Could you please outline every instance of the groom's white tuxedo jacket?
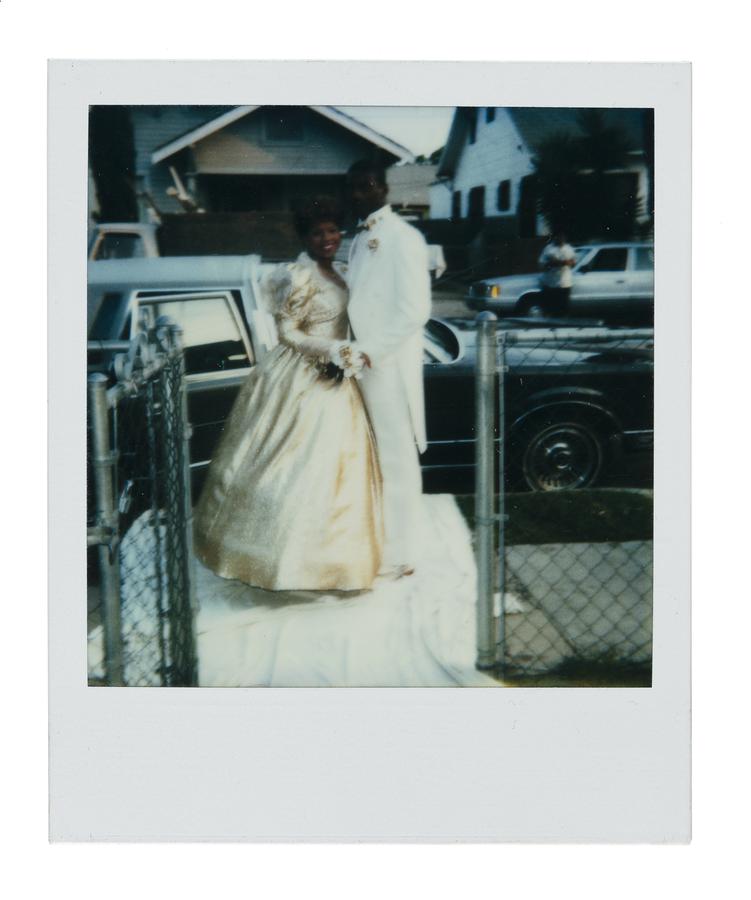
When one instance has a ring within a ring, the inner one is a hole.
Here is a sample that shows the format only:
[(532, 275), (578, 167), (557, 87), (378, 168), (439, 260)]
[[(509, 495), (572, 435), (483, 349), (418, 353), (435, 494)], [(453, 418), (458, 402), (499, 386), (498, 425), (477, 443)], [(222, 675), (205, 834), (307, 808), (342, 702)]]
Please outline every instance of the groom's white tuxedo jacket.
[(356, 346), (369, 355), (375, 374), (380, 367), (396, 365), (409, 410), (416, 442), (421, 453), (426, 449), (426, 436), (423, 383), (423, 327), (430, 317), (431, 297), (427, 244), (421, 234), (391, 210), (390, 206), (385, 206), (370, 216), (356, 235), (350, 249), (347, 279), (350, 294), (348, 312)]

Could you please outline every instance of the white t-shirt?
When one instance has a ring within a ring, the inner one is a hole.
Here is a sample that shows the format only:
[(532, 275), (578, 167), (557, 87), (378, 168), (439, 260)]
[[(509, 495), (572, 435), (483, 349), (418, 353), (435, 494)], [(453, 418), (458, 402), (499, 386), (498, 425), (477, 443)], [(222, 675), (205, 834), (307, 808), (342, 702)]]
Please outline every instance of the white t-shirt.
[(573, 282), (572, 275), (572, 267), (568, 265), (555, 266), (544, 268), (547, 263), (553, 261), (563, 262), (568, 261), (575, 261), (576, 255), (572, 246), (566, 243), (560, 246), (550, 242), (544, 248), (539, 259), (539, 265), (542, 269), (540, 280), (541, 286), (552, 288), (570, 288)]

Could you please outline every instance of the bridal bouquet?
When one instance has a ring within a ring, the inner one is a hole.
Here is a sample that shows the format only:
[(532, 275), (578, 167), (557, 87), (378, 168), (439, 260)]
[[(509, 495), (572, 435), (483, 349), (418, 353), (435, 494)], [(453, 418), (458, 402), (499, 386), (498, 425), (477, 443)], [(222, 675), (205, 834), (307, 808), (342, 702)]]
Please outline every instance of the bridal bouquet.
[(344, 378), (361, 378), (363, 369), (365, 364), (362, 354), (358, 351), (354, 350), (350, 344), (346, 342), (341, 342), (333, 348), (331, 355), (331, 361), (335, 365), (342, 371)]

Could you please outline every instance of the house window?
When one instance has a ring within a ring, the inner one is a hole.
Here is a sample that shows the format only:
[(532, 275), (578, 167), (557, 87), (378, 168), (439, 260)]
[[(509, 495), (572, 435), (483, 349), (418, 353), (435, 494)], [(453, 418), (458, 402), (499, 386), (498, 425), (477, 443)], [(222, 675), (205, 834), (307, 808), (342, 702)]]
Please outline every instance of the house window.
[(495, 120), (496, 107), (486, 107), (486, 122), (489, 123)]
[(266, 111), (264, 135), (266, 141), (272, 143), (301, 143), (304, 138), (304, 131), (303, 120), (299, 110), (293, 107), (287, 108), (279, 107)]
[(509, 211), (511, 204), (511, 184), (510, 180), (503, 180), (498, 184), (497, 207), (499, 211)]
[(452, 204), (451, 217), (453, 220), (457, 220), (461, 218), (462, 198), (461, 191), (454, 191), (452, 197)]
[(474, 144), (476, 140), (477, 124), (477, 120), (479, 109), (472, 109), (468, 111), (469, 128), (468, 139), (469, 144)]
[(469, 203), (468, 216), (472, 219), (483, 219), (485, 211), (485, 190), (484, 186), (478, 186), (471, 189), (469, 193)]

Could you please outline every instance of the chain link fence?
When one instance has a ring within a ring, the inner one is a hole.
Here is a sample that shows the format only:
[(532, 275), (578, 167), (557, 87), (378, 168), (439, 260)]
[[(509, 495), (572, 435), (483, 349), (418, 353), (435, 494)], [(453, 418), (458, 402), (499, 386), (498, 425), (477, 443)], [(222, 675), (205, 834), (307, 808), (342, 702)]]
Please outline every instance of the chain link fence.
[(99, 602), (89, 603), (89, 675), (91, 684), (142, 686), (190, 686), (198, 683), (194, 629), (195, 607), (192, 550), (192, 521), (184, 363), (179, 329), (163, 317), (152, 330), (141, 332), (131, 343), (96, 342), (88, 348), (100, 354), (111, 376), (98, 372), (89, 375), (89, 459), (90, 507), (88, 542), (98, 555), (93, 591)]
[(592, 489), (612, 462), (634, 451), (651, 452), (653, 409), (653, 330), (590, 328), (499, 330), (493, 314), (483, 314), (478, 318), (476, 547), (478, 563), (478, 668), (494, 669), (507, 680), (587, 674), (641, 673), (642, 683), (649, 683), (652, 654), (652, 551), (651, 490)]

